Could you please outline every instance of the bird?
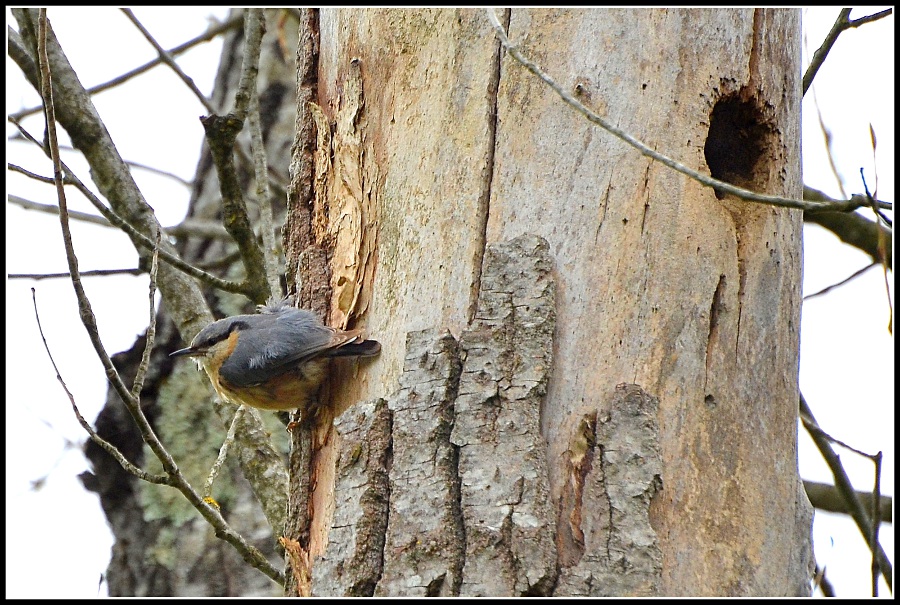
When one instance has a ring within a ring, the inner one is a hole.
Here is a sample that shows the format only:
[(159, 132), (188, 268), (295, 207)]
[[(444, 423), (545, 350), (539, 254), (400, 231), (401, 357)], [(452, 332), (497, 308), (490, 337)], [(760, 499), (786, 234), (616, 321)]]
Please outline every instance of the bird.
[(367, 340), (363, 329), (344, 331), (326, 326), (310, 311), (293, 307), (289, 298), (259, 307), (259, 313), (230, 316), (213, 322), (199, 332), (188, 347), (172, 352), (169, 357), (192, 356), (205, 371), (218, 394), (230, 402), (273, 411), (305, 410), (312, 405), (328, 370), (329, 359), (337, 357), (368, 357), (378, 355), (382, 346), (376, 340)]

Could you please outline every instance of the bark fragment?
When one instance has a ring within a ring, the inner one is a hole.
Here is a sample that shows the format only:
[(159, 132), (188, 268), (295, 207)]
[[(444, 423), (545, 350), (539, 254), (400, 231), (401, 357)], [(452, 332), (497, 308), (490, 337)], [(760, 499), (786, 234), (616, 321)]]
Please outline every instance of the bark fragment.
[(457, 393), (460, 369), (458, 343), (447, 331), (424, 330), (407, 334), (406, 356), (399, 390), (388, 402), (393, 415), (393, 456), (390, 467), (391, 498), (384, 557), (384, 574), (376, 590), (378, 596), (456, 596), (459, 588), (464, 546), (459, 504), (459, 489), (457, 473), (457, 453), (450, 442), (450, 433), (453, 422), (453, 403)]
[[(561, 511), (562, 526), (581, 543), (577, 563), (562, 567), (554, 596), (655, 596), (659, 593), (662, 564), (662, 557), (656, 533), (650, 522), (650, 507), (653, 497), (661, 488), (662, 459), (660, 453), (657, 417), (659, 402), (636, 385), (617, 385), (607, 412), (583, 420), (574, 436), (569, 475), (562, 502), (571, 504), (571, 509)], [(582, 516), (582, 510), (591, 512)]]
[(458, 446), (462, 512), (466, 534), (466, 558), (460, 595), (473, 596), (548, 595), (556, 579), (555, 517), (550, 503), (546, 444), (540, 430), (541, 407), (552, 367), (552, 345), (555, 320), (555, 286), (547, 241), (534, 235), (524, 235), (504, 243), (489, 246), (485, 256), (477, 313), (470, 329), (463, 332), (460, 342), (464, 357), (452, 442)]

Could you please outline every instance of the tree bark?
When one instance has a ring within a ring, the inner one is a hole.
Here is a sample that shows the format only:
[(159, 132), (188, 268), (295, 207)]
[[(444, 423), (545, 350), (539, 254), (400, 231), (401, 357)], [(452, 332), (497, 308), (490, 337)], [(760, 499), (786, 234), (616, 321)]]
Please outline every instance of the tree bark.
[[(322, 9), (319, 20), (320, 56), (317, 98), (322, 111), (319, 143), (322, 154), (311, 220), (325, 258), (332, 259), (328, 308), (334, 325), (363, 324), (384, 349), (372, 365), (341, 369), (330, 393), (337, 412), (364, 400), (337, 420), (331, 475), (315, 486), (333, 501), (309, 513), (331, 531), (312, 559), (312, 595), (685, 595), (754, 596), (809, 595), (812, 565), (811, 510), (798, 478), (796, 445), (802, 216), (799, 212), (742, 202), (714, 192), (648, 159), (580, 116), (501, 50), (483, 11), (473, 9), (405, 10)], [(690, 166), (768, 194), (801, 197), (799, 134), (799, 10), (542, 10), (516, 9), (500, 16), (514, 44), (589, 106), (633, 135)]]

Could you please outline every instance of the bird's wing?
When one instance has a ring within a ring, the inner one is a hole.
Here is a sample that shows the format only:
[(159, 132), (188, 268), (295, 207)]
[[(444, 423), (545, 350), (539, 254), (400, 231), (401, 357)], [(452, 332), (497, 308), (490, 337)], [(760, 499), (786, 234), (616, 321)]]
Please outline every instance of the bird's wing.
[(220, 373), (225, 380), (236, 386), (249, 386), (265, 382), (285, 372), (310, 358), (351, 341), (357, 336), (351, 332), (340, 332), (325, 326), (309, 311), (290, 308), (277, 313), (247, 316), (250, 324), (249, 333), (241, 334), (234, 352), (221, 366)]

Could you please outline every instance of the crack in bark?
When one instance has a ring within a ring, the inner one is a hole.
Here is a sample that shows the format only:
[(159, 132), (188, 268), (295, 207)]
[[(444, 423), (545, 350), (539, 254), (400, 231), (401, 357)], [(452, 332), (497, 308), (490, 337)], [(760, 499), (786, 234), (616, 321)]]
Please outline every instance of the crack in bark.
[[(487, 228), (490, 212), (490, 202), (494, 173), (494, 163), (497, 144), (498, 94), (500, 81), (502, 46), (499, 40), (495, 40), (496, 49), (492, 63), (492, 70), (488, 88), (488, 104), (491, 110), (487, 118), (489, 151), (486, 164), (483, 169), (484, 185), (479, 201), (479, 208), (478, 213), (482, 221), (480, 235), (481, 243), (476, 252), (479, 256), (474, 259), (471, 286), (471, 295), (468, 316), (469, 323), (473, 322), (478, 307), (478, 303), (484, 252), (487, 240)], [(505, 10), (502, 19), (505, 28), (509, 28), (510, 10)]]
[(705, 363), (706, 375), (704, 378), (704, 390), (706, 390), (710, 368), (713, 360), (713, 349), (718, 346), (720, 313), (725, 312), (725, 304), (723, 299), (726, 286), (726, 278), (725, 274), (721, 274), (712, 297), (709, 314), (709, 325), (706, 346), (706, 359)]

